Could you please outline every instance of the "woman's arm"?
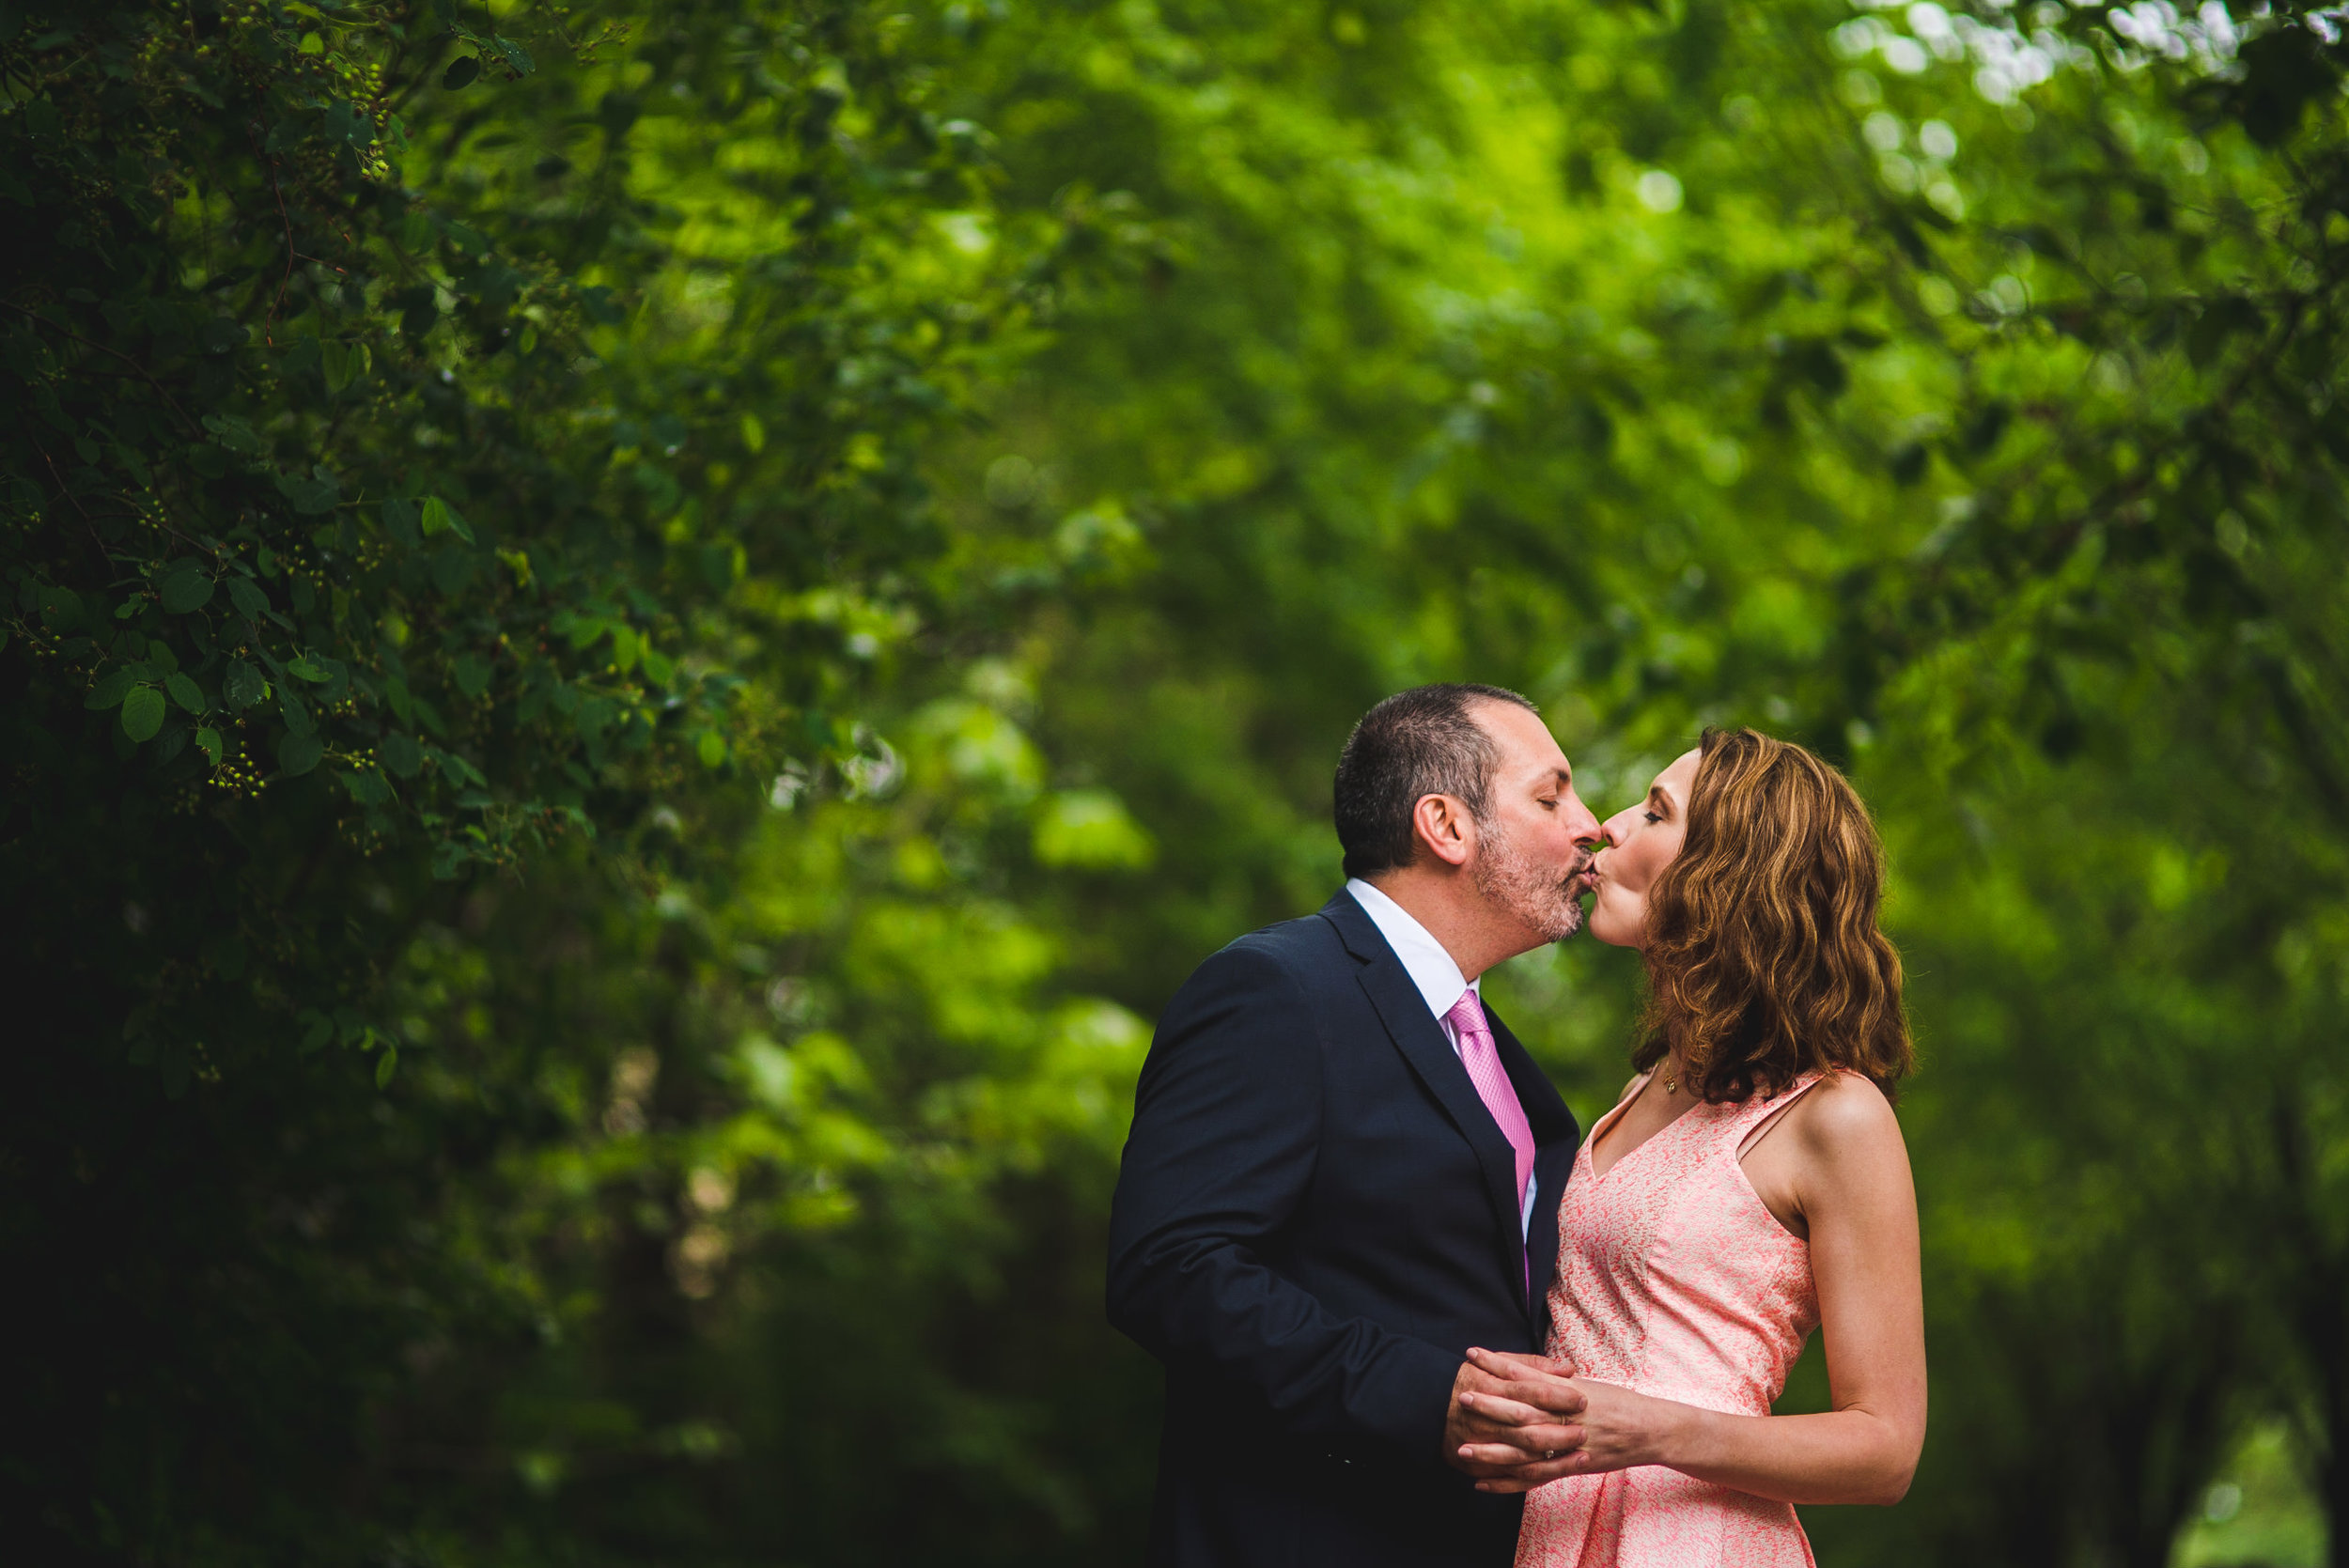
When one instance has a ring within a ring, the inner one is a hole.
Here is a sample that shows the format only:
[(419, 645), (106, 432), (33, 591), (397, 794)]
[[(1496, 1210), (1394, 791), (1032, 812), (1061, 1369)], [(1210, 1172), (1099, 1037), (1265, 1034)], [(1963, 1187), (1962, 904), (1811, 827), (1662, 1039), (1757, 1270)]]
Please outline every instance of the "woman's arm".
[[(1866, 1081), (1845, 1078), (1806, 1094), (1750, 1156), (1750, 1172), (1773, 1210), (1785, 1204), (1808, 1229), (1834, 1408), (1821, 1415), (1755, 1417), (1725, 1415), (1595, 1382), (1575, 1381), (1588, 1404), (1576, 1420), (1585, 1433), (1582, 1448), (1551, 1463), (1522, 1467), (1510, 1478), (1479, 1483), (1485, 1491), (1521, 1491), (1557, 1476), (1655, 1464), (1752, 1494), (1797, 1503), (1892, 1503), (1906, 1494), (1923, 1440), (1926, 1391), (1916, 1204), (1906, 1150), (1890, 1108)], [(1521, 1423), (1550, 1422), (1564, 1382), (1537, 1358), (1476, 1353), (1481, 1367), (1522, 1385), (1521, 1401), (1473, 1395), (1479, 1414)], [(1761, 1154), (1772, 1142), (1780, 1145), (1764, 1171)]]

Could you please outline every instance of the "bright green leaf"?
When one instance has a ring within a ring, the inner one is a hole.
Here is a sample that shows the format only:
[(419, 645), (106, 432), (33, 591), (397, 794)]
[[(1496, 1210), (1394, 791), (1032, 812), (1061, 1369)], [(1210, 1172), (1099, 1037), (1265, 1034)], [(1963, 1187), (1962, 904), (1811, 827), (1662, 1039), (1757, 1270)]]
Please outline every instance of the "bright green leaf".
[(470, 546), (476, 542), (470, 527), (457, 511), (438, 495), (426, 498), (423, 505), (421, 524), (423, 535), (429, 536), (446, 531), (453, 531)]

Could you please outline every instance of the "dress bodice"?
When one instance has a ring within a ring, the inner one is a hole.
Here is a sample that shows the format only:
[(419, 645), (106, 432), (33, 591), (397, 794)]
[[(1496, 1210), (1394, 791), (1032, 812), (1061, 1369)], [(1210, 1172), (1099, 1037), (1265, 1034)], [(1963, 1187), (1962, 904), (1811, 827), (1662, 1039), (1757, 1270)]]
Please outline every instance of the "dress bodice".
[(1631, 1092), (1583, 1144), (1562, 1202), (1560, 1266), (1549, 1296), (1552, 1353), (1569, 1357), (1586, 1377), (1728, 1413), (1766, 1415), (1819, 1317), (1807, 1242), (1787, 1231), (1764, 1204), (1741, 1166), (1740, 1156), (1763, 1126), (1820, 1079), (1813, 1072), (1770, 1099), (1696, 1105), (1598, 1173), (1591, 1150), (1636, 1094)]
[[(1733, 1415), (1766, 1416), (1819, 1317), (1808, 1243), (1785, 1230), (1763, 1203), (1743, 1171), (1739, 1157), (1766, 1125), (1820, 1080), (1810, 1073), (1771, 1099), (1694, 1107), (1598, 1173), (1591, 1150), (1645, 1082), (1640, 1079), (1582, 1145), (1562, 1200), (1560, 1265), (1548, 1299), (1551, 1316), (1550, 1354), (1570, 1357), (1583, 1377)], [(1517, 1568), (1816, 1568), (1793, 1507), (1652, 1466), (1561, 1478), (1530, 1493), (1518, 1545)]]

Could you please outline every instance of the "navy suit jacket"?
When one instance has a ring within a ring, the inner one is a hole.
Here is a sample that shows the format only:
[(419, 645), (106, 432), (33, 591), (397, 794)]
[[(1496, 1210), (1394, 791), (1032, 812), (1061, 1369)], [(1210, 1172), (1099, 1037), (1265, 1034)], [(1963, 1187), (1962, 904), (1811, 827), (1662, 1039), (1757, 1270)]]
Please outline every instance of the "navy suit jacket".
[(1165, 1567), (1505, 1568), (1512, 1560), (1522, 1499), (1484, 1495), (1444, 1460), (1442, 1436), (1453, 1382), (1469, 1346), (1538, 1351), (1548, 1336), (1546, 1296), (1555, 1266), (1557, 1208), (1579, 1136), (1563, 1099), (1497, 1016), (1490, 1018), (1498, 1049), (1536, 1139), (1539, 1190), (1529, 1236), (1521, 1236), (1513, 1152), (1401, 961), (1354, 898), (1343, 891), (1316, 914), (1245, 936), (1205, 962), (1167, 1006), (1142, 1074), (1112, 1217), (1107, 1302), (1112, 1322), (1165, 1363), (1167, 1400), (1148, 1561)]

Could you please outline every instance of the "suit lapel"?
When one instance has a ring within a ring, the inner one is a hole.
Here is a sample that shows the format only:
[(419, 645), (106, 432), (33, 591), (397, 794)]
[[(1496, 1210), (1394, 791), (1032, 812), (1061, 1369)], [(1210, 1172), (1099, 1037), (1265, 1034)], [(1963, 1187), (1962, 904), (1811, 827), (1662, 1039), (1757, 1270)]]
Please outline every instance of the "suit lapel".
[(1487, 1017), (1494, 1031), (1498, 1054), (1517, 1094), (1536, 1142), (1535, 1176), (1539, 1188), (1525, 1239), (1531, 1277), (1527, 1308), (1536, 1344), (1545, 1343), (1548, 1330), (1547, 1295), (1555, 1277), (1558, 1254), (1560, 1206), (1580, 1141), (1578, 1124), (1557, 1090), (1499, 1017), (1487, 1007)]
[(1505, 1239), (1506, 1269), (1512, 1281), (1521, 1281), (1525, 1272), (1515, 1171), (1515, 1155), (1417, 986), (1377, 926), (1351, 895), (1342, 890), (1320, 911), (1336, 927), (1349, 952), (1361, 963), (1357, 977), (1398, 1050), (1474, 1152), (1491, 1201), (1505, 1222), (1499, 1228)]

